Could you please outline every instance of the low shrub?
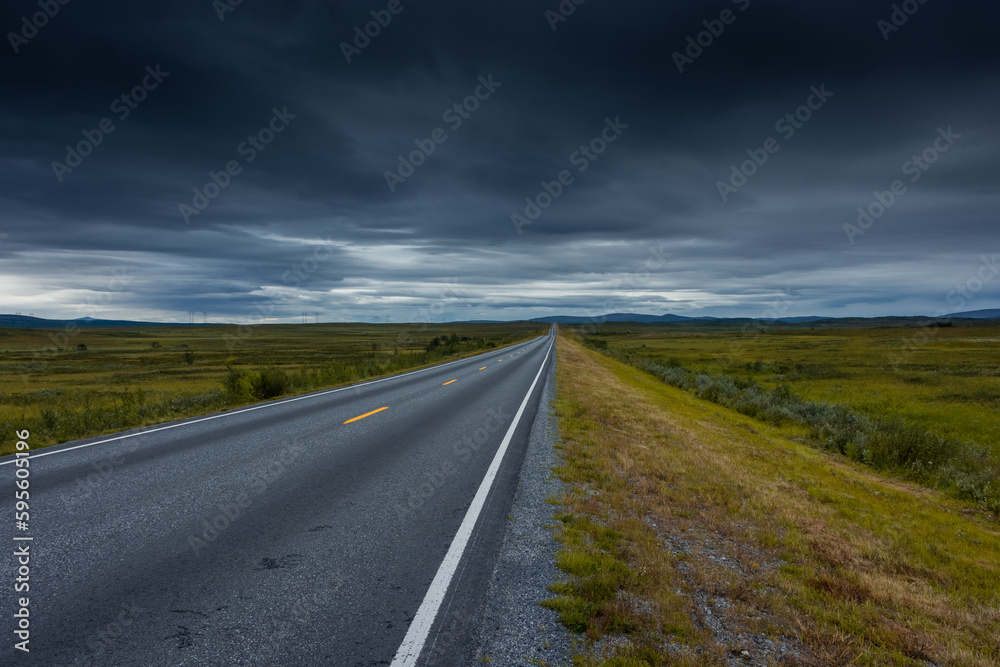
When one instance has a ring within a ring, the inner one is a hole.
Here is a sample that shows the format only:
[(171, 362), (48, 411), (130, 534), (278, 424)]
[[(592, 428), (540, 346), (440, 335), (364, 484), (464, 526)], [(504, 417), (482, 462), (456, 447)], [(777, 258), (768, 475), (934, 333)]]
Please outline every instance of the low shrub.
[[(869, 415), (843, 405), (807, 401), (799, 397), (786, 385), (780, 385), (769, 391), (751, 378), (716, 374), (694, 373), (670, 361), (665, 365), (636, 354), (609, 350), (605, 341), (585, 338), (586, 344), (618, 360), (650, 373), (665, 383), (691, 392), (698, 397), (774, 425), (796, 424), (809, 426), (812, 443), (854, 460), (926, 485), (937, 487), (961, 499), (971, 501), (1000, 516), (1000, 462), (985, 446), (933, 434), (895, 415)], [(747, 365), (747, 371), (760, 371), (764, 365), (754, 362)]]
[(288, 375), (281, 369), (274, 367), (265, 367), (258, 370), (252, 370), (240, 369), (230, 364), (227, 367), (227, 373), (222, 382), (227, 394), (234, 400), (242, 402), (253, 400), (264, 400), (280, 396), (290, 389), (291, 383)]

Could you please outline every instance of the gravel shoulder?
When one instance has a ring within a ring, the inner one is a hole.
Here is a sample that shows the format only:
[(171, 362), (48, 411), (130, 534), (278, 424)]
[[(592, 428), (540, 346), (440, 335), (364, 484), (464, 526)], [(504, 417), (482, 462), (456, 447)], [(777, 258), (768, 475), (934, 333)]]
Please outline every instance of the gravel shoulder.
[(486, 598), (483, 628), (480, 640), (479, 663), (497, 667), (532, 665), (570, 666), (574, 636), (560, 623), (556, 612), (542, 607), (537, 603), (554, 596), (546, 589), (551, 583), (563, 578), (554, 561), (558, 545), (554, 535), (554, 514), (559, 508), (547, 502), (549, 497), (562, 493), (563, 483), (552, 474), (552, 467), (561, 463), (555, 448), (558, 441), (558, 425), (551, 406), (554, 396), (556, 363), (552, 363), (547, 374), (539, 408), (531, 430), (525, 460), (521, 470), (508, 524)]

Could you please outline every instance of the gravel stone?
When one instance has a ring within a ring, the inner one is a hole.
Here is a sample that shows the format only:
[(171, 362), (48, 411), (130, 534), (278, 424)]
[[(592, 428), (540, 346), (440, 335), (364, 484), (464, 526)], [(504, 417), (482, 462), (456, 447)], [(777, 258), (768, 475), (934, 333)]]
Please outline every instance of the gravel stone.
[(547, 501), (563, 492), (563, 484), (552, 474), (552, 468), (561, 462), (554, 447), (558, 441), (557, 422), (551, 407), (554, 396), (555, 362), (547, 375), (538, 412), (532, 426), (524, 464), (521, 471), (508, 525), (487, 596), (478, 664), (493, 667), (518, 667), (532, 665), (569, 666), (576, 637), (559, 622), (557, 613), (540, 606), (540, 602), (555, 596), (546, 588), (553, 582), (564, 579), (554, 562), (558, 544), (555, 538), (553, 515), (560, 509)]

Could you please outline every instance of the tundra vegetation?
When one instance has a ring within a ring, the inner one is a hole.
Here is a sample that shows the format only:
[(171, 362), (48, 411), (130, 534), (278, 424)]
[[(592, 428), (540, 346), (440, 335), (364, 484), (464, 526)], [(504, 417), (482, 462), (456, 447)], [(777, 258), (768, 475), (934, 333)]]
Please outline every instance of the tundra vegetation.
[(702, 398), (773, 425), (793, 427), (794, 437), (907, 479), (934, 486), (1000, 515), (1000, 327), (936, 328), (917, 345), (910, 328), (814, 331), (802, 327), (784, 330), (754, 328), (713, 333), (634, 329), (616, 330), (611, 326), (583, 339), (590, 346)]
[(111, 327), (80, 328), (69, 338), (57, 330), (0, 329), (0, 455), (13, 452), (15, 430), (30, 429), (33, 448), (217, 411), (266, 400), (354, 382), (433, 364), (544, 334), (548, 326), (532, 323), (494, 324), (335, 324), (236, 326)]
[(997, 327), (946, 328), (890, 363), (908, 334), (905, 328), (854, 330), (767, 326), (750, 331), (732, 327), (624, 324), (563, 329), (558, 341), (557, 400), (563, 463), (557, 472), (569, 488), (556, 502), (562, 576), (546, 605), (558, 611), (565, 625), (585, 635), (575, 660), (577, 665), (1000, 665), (1000, 539), (995, 502), (997, 439)]

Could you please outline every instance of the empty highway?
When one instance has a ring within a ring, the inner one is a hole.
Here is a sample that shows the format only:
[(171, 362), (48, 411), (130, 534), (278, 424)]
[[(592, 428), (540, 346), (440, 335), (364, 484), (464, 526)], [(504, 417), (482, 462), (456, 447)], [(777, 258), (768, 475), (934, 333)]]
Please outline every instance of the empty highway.
[[(476, 622), (544, 380), (555, 362), (552, 335), (475, 357), (357, 385), (34, 451), (30, 459), (31, 491), (30, 593), (13, 593), (13, 575), (4, 583), (5, 635), (0, 661), (3, 665), (465, 665), (475, 661)], [(15, 650), (12, 613), (19, 595), (30, 595), (30, 654)], [(8, 522), (8, 546), (13, 532), (15, 469), (11, 456), (0, 458), (0, 476)], [(10, 555), (4, 569), (14, 572)]]

